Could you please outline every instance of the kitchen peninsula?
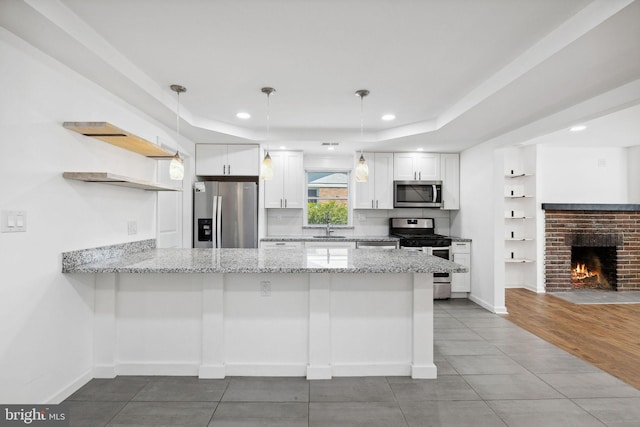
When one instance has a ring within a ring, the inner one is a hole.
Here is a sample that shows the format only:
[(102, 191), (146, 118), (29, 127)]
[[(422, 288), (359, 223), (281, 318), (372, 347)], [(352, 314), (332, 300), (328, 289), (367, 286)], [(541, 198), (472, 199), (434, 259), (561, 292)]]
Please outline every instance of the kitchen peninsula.
[(222, 378), (226, 376), (305, 376), (309, 379), (326, 379), (334, 376), (409, 375), (415, 378), (435, 378), (437, 373), (433, 360), (433, 272), (465, 272), (466, 268), (444, 259), (417, 252), (378, 249), (368, 250), (316, 247), (298, 251), (282, 249), (156, 249), (154, 240), (141, 242), (63, 253), (63, 271), (85, 286), (95, 286), (94, 311), (94, 377), (107, 378), (122, 375), (198, 375), (202, 378)]

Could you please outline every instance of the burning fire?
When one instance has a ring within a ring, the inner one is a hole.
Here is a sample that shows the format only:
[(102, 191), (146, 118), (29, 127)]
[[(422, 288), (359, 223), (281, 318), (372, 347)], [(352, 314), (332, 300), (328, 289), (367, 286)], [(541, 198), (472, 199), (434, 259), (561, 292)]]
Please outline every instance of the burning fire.
[(596, 277), (598, 282), (600, 282), (600, 276), (599, 272), (595, 271), (591, 271), (587, 268), (585, 264), (581, 263), (577, 263), (575, 268), (573, 268), (571, 274), (573, 280), (583, 280), (592, 277)]

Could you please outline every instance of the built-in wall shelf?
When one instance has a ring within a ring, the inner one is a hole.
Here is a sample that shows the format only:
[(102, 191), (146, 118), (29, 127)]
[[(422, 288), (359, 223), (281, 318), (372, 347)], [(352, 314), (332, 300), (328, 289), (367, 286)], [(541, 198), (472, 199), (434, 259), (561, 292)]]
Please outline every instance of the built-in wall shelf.
[(150, 158), (161, 159), (170, 159), (176, 154), (135, 135), (125, 131), (107, 122), (64, 122), (63, 125), (66, 129), (72, 130), (86, 136), (95, 138), (105, 142)]
[(151, 182), (113, 174), (106, 172), (63, 172), (63, 178), (87, 182), (100, 183), (115, 185), (151, 191), (182, 191), (182, 189)]
[(519, 264), (526, 263), (531, 263), (535, 262), (535, 260), (522, 258), (507, 258), (506, 260), (505, 258), (505, 263), (521, 263)]

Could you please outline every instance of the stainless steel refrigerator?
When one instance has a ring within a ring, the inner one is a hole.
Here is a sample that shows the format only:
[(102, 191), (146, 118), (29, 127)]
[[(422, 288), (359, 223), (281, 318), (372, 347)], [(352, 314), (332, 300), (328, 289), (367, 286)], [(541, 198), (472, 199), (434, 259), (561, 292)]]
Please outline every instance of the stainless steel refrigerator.
[(193, 248), (257, 248), (258, 238), (257, 222), (258, 214), (258, 197), (257, 184), (253, 182), (199, 181), (194, 184)]

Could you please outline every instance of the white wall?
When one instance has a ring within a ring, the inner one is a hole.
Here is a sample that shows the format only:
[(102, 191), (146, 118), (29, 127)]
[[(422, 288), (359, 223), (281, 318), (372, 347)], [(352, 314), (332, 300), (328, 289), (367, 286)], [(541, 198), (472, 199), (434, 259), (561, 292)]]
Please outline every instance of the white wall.
[(627, 152), (628, 182), (628, 202), (636, 204), (640, 203), (640, 146), (627, 148)]
[(496, 228), (503, 220), (503, 173), (502, 154), (497, 152), (493, 144), (485, 143), (462, 152), (460, 156), (460, 199), (461, 203), (459, 211), (451, 215), (451, 234), (472, 239), (471, 268), (471, 289), (470, 298), (490, 310), (496, 312), (505, 312), (503, 287), (496, 287), (496, 283), (503, 283), (502, 277), (504, 268), (498, 269), (495, 265), (503, 265), (502, 253), (496, 254), (496, 239), (503, 239), (502, 235), (497, 235)]
[[(155, 161), (64, 129), (62, 121), (108, 121), (154, 142), (156, 137), (173, 140), (167, 130), (113, 96), (43, 55), (0, 28), (0, 73), (5, 83), (0, 101), (0, 183), (0, 210), (26, 210), (28, 230), (24, 233), (1, 233), (0, 239), (0, 403), (46, 403), (59, 401), (89, 378), (92, 362), (93, 281), (91, 276), (61, 274), (61, 252), (155, 237), (156, 193), (101, 184), (90, 184), (62, 179), (62, 171), (106, 171), (153, 181), (157, 165)], [(137, 221), (138, 235), (128, 236), (126, 227), (129, 220)]]
[(539, 151), (538, 180), (538, 200), (543, 203), (628, 203), (628, 182), (627, 149), (623, 148), (567, 147), (556, 147), (545, 144), (538, 146)]

